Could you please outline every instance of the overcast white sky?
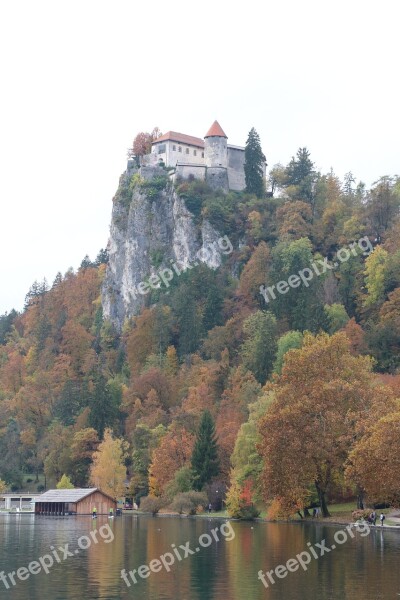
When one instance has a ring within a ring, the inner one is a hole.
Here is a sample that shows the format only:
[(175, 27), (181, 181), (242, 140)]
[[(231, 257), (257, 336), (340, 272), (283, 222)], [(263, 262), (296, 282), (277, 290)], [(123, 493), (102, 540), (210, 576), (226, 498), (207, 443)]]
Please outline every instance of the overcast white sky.
[(32, 0), (8, 1), (0, 6), (1, 95), (0, 100), (0, 199), (1, 213), (0, 312), (22, 308), (26, 292), (35, 279), (52, 282), (57, 272), (77, 267), (86, 253), (92, 258), (107, 244), (113, 195), (126, 164), (126, 150), (139, 130), (150, 130), (157, 125), (164, 132), (170, 129), (202, 137), (217, 118), (232, 144), (244, 145), (250, 127), (258, 129), (269, 165), (288, 162), (299, 146), (307, 146), (316, 165), (325, 172), (332, 168), (341, 177), (349, 170), (369, 185), (381, 175), (399, 173), (399, 48), (398, 43), (399, 5), (395, 0), (361, 1), (281, 0), (275, 3), (256, 0), (150, 1)]

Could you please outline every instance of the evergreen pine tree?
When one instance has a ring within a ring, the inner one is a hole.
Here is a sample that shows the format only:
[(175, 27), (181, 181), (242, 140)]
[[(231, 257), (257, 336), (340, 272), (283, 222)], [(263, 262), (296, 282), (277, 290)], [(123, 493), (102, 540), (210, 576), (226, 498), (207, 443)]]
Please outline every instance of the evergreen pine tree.
[(193, 480), (193, 488), (199, 491), (219, 473), (219, 462), (217, 452), (218, 447), (215, 432), (215, 427), (213, 419), (209, 411), (204, 411), (200, 423), (191, 459), (192, 470), (194, 475)]
[(51, 290), (57, 287), (58, 285), (62, 283), (63, 279), (61, 272), (58, 272), (53, 282)]
[(81, 262), (80, 266), (80, 270), (84, 270), (90, 268), (94, 266), (97, 266), (93, 263), (92, 263), (88, 255), (86, 254), (84, 258)]
[(203, 333), (201, 311), (199, 306), (193, 289), (190, 284), (184, 281), (179, 286), (176, 290), (172, 299), (172, 305), (177, 320), (179, 335), (178, 349), (180, 357), (185, 357), (197, 350)]
[(262, 151), (259, 135), (253, 127), (249, 133), (245, 148), (245, 162), (244, 167), (246, 188), (246, 192), (255, 194), (259, 198), (264, 197), (265, 187), (263, 173), (263, 164), (265, 161), (265, 157)]
[(108, 264), (109, 260), (109, 254), (108, 249), (105, 249), (101, 248), (96, 258), (95, 262), (95, 266), (99, 266), (102, 264)]
[(76, 417), (84, 407), (90, 403), (90, 395), (88, 387), (88, 383), (86, 380), (80, 381), (71, 379), (66, 381), (62, 390), (54, 405), (54, 415), (64, 426), (71, 426), (75, 421)]
[(11, 313), (6, 313), (0, 316), (0, 345), (6, 344), (8, 334), (11, 333), (14, 321), (19, 314), (13, 309), (9, 312)]
[(299, 148), (295, 159), (293, 156), (286, 170), (287, 178), (287, 184), (300, 186), (306, 179), (315, 174), (314, 165), (310, 158), (310, 152), (305, 148)]
[(98, 433), (100, 438), (103, 438), (104, 430), (108, 427), (116, 427), (119, 415), (119, 408), (121, 400), (121, 390), (119, 385), (111, 385), (99, 370), (94, 376), (93, 381), (93, 391), (89, 403), (90, 410), (89, 421), (89, 426), (94, 428)]
[(314, 215), (315, 201), (314, 185), (318, 178), (318, 175), (314, 168), (314, 164), (310, 158), (310, 154), (306, 147), (298, 149), (296, 156), (292, 158), (286, 169), (286, 185), (291, 186), (295, 186), (295, 198), (311, 204)]

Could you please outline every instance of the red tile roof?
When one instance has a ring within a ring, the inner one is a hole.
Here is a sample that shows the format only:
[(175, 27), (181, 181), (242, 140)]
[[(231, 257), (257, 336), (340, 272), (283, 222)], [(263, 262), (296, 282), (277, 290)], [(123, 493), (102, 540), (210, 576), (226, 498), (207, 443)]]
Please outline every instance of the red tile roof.
[(215, 136), (219, 137), (223, 137), (227, 138), (226, 134), (224, 132), (216, 119), (205, 136), (205, 138), (210, 137), (215, 137)]
[(174, 142), (195, 146), (200, 148), (204, 148), (204, 141), (203, 139), (172, 131), (168, 131), (168, 132), (157, 139), (153, 143), (153, 145), (161, 142), (168, 141), (176, 141)]

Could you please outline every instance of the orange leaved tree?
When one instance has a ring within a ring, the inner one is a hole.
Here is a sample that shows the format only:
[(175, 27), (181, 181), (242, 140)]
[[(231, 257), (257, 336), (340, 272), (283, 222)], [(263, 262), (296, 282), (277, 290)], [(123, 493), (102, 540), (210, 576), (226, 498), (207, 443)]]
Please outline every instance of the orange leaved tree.
[(370, 417), (370, 409), (376, 401), (380, 406), (385, 395), (391, 396), (390, 390), (380, 387), (371, 371), (371, 360), (367, 357), (355, 356), (351, 354), (347, 337), (342, 331), (330, 337), (326, 334), (315, 336), (305, 334), (303, 348), (293, 350), (286, 355), (282, 373), (273, 385), (274, 398), (259, 426), (261, 437), (259, 451), (264, 460), (264, 468), (261, 476), (264, 495), (268, 500), (279, 498), (286, 506), (288, 501), (293, 504), (293, 512), (306, 506), (314, 484), (318, 496), (323, 516), (329, 516), (327, 504), (327, 494), (330, 485), (337, 476), (343, 474), (345, 461), (358, 435), (362, 436), (363, 426)]
[(400, 487), (398, 474), (400, 467), (400, 410), (384, 416), (371, 426), (365, 434), (356, 444), (349, 456), (346, 471), (347, 478), (354, 483), (363, 487), (370, 501), (377, 502), (387, 502), (396, 506), (400, 506)]
[(151, 495), (157, 496), (163, 494), (167, 485), (174, 477), (177, 470), (185, 466), (189, 465), (195, 437), (184, 428), (174, 424), (162, 439), (159, 446), (153, 453), (152, 462), (149, 468), (149, 486)]

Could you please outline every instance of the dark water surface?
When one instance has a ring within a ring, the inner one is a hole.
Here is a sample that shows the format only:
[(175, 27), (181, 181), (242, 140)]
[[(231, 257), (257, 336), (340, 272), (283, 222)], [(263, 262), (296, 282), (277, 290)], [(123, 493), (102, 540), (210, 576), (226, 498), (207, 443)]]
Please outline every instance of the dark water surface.
[[(118, 600), (135, 598), (145, 600), (357, 600), (400, 600), (400, 531), (374, 530), (362, 538), (360, 531), (339, 546), (335, 544), (334, 535), (339, 529), (331, 526), (309, 524), (231, 523), (234, 534), (233, 540), (229, 526), (225, 526), (225, 537), (219, 533), (220, 542), (214, 540), (211, 530), (222, 525), (225, 521), (202, 519), (148, 517), (128, 515), (112, 520), (110, 531), (107, 518), (98, 517), (97, 522), (89, 517), (47, 517), (0, 515), (0, 568), (7, 574), (29, 564), (55, 549), (68, 545), (67, 551), (73, 553), (60, 563), (54, 562), (48, 573), (31, 574), (23, 582), (15, 575), (16, 586), (7, 579), (10, 590), (0, 580), (0, 598), (14, 600)], [(323, 539), (327, 547), (338, 546), (318, 559), (313, 558), (305, 571), (301, 568), (280, 579), (275, 576), (275, 582), (266, 589), (258, 578), (257, 572), (270, 570), (287, 561)], [(171, 543), (178, 547), (187, 543), (194, 554), (184, 558), (185, 551), (179, 550), (182, 560), (176, 560), (169, 573), (164, 569), (143, 579), (137, 576), (137, 583), (128, 587), (121, 578), (121, 569), (134, 570), (173, 550)], [(89, 535), (97, 527), (104, 537), (97, 533), (98, 544)], [(88, 536), (80, 541), (81, 546), (91, 545), (86, 551), (77, 547), (80, 536)], [(206, 544), (212, 539), (210, 546), (199, 548), (199, 538)], [(63, 559), (63, 551), (58, 550), (59, 559)], [(26, 577), (27, 571), (21, 570), (22, 577)], [(208, 532), (211, 537), (200, 537)]]

